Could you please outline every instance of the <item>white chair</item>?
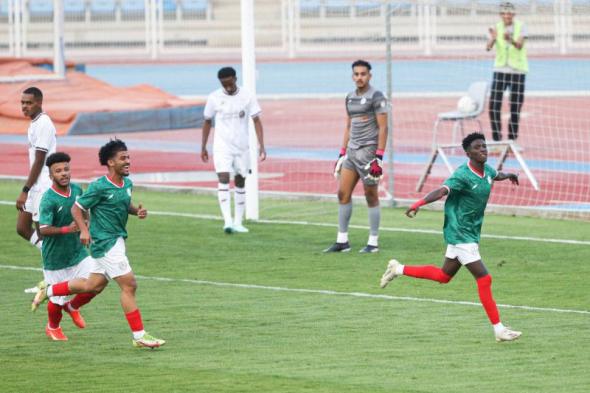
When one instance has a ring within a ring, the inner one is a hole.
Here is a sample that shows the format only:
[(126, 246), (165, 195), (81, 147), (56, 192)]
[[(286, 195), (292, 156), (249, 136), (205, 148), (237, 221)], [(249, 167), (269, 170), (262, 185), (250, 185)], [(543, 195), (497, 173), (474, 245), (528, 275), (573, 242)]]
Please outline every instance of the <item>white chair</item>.
[(433, 147), (437, 147), (437, 141), (438, 127), (441, 122), (453, 121), (452, 138), (452, 144), (456, 144), (456, 133), (459, 128), (463, 137), (464, 135), (464, 127), (463, 122), (466, 120), (473, 120), (477, 122), (481, 133), (483, 129), (482, 125), (478, 117), (485, 109), (486, 99), (488, 95), (488, 82), (484, 81), (479, 81), (477, 82), (473, 82), (469, 87), (467, 95), (470, 96), (477, 105), (475, 110), (471, 112), (465, 113), (455, 110), (454, 111), (438, 113), (433, 129)]

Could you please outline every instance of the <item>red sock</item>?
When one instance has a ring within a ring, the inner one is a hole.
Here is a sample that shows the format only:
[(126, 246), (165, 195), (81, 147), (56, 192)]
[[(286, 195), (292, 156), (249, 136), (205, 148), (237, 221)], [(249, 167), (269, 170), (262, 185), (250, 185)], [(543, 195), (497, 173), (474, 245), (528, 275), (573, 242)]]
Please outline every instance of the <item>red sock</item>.
[(51, 285), (52, 292), (52, 296), (67, 296), (71, 294), (71, 293), (68, 286), (68, 282), (64, 281), (57, 284)]
[(76, 310), (88, 303), (97, 295), (93, 293), (80, 293), (82, 294), (77, 294), (69, 303), (69, 304), (71, 308)]
[(404, 266), (403, 274), (408, 276), (436, 281), (440, 283), (448, 283), (452, 277), (448, 275), (440, 268), (433, 265), (411, 266)]
[(126, 314), (125, 315), (125, 316), (132, 331), (132, 332), (136, 332), (144, 330), (142, 320), (139, 309), (137, 309), (133, 311)]
[(60, 322), (62, 318), (62, 306), (60, 305), (55, 304), (50, 301), (47, 304), (49, 326), (51, 329), (55, 329), (59, 327), (60, 326)]
[(494, 299), (493, 298), (491, 288), (492, 279), (491, 275), (487, 274), (487, 275), (480, 278), (476, 280), (478, 288), (479, 296), (481, 302), (491, 323), (494, 325), (500, 322), (499, 313)]

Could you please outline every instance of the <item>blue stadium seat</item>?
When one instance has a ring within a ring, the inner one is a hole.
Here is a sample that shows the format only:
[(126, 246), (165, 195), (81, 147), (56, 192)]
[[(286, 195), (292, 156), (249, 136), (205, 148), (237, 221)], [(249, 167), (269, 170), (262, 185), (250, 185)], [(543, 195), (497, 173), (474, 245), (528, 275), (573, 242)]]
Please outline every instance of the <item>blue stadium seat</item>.
[(207, 17), (209, 6), (209, 0), (180, 0), (179, 4), (182, 10), (183, 18), (192, 19), (203, 19)]
[(325, 0), (324, 3), (326, 14), (328, 16), (346, 16), (350, 14), (351, 9), (351, 5), (352, 5), (350, 0)]
[(7, 18), (8, 14), (8, 0), (0, 0), (0, 17), (3, 18)]
[(172, 13), (176, 12), (177, 7), (177, 3), (176, 0), (164, 0), (163, 3), (163, 11), (166, 13)]
[(299, 5), (300, 3), (300, 12), (313, 14), (314, 13), (319, 13), (321, 6), (321, 0), (300, 0)]
[(193, 13), (203, 13), (207, 11), (209, 5), (209, 1), (207, 0), (180, 0), (182, 9), (185, 11)]
[(91, 12), (93, 16), (97, 16), (114, 15), (115, 13), (116, 5), (115, 0), (91, 0), (90, 7)]
[(36, 18), (51, 17), (53, 14), (53, 0), (36, 0), (29, 2), (29, 12), (31, 17)]
[(64, 10), (64, 14), (67, 15), (77, 15), (84, 14), (86, 9), (86, 7), (85, 0), (64, 0), (63, 4)]
[(380, 11), (382, 4), (381, 2), (377, 1), (368, 1), (358, 2), (358, 0), (355, 4), (356, 13), (359, 15), (371, 15), (376, 14)]
[(120, 6), (122, 14), (134, 14), (132, 15), (143, 14), (145, 11), (145, 1), (143, 0), (122, 0)]

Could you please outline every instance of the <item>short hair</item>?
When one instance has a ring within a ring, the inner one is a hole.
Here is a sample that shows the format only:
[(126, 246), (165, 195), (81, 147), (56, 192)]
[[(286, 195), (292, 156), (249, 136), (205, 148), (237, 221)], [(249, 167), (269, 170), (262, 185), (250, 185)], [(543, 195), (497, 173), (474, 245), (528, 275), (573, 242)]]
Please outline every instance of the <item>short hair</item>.
[(515, 11), (515, 7), (513, 3), (509, 2), (501, 2), (499, 6), (500, 12), (503, 13), (514, 13)]
[(218, 72), (218, 79), (224, 79), (228, 77), (234, 77), (236, 76), (236, 72), (234, 68), (232, 67), (222, 67)]
[(43, 99), (43, 94), (41, 90), (39, 88), (35, 87), (29, 87), (23, 91), (23, 94), (28, 94), (33, 95), (36, 100), (38, 100), (38, 101)]
[(478, 140), (480, 139), (485, 141), (485, 137), (482, 133), (476, 132), (475, 132), (466, 136), (462, 141), (462, 146), (464, 150), (464, 151), (468, 151), (469, 147), (470, 149), (471, 144), (474, 140)]
[(108, 143), (101, 147), (98, 154), (99, 156), (99, 161), (101, 165), (106, 166), (108, 165), (108, 160), (113, 158), (118, 152), (123, 151), (128, 151), (126, 144), (121, 140), (114, 138), (116, 139), (111, 139)]
[(354, 67), (361, 66), (366, 67), (370, 72), (372, 68), (369, 62), (365, 61), (366, 60), (359, 59), (352, 63), (352, 67), (354, 70)]
[(63, 152), (55, 152), (47, 157), (46, 162), (46, 166), (50, 169), (53, 164), (65, 162), (68, 163), (71, 161), (71, 158), (67, 153)]

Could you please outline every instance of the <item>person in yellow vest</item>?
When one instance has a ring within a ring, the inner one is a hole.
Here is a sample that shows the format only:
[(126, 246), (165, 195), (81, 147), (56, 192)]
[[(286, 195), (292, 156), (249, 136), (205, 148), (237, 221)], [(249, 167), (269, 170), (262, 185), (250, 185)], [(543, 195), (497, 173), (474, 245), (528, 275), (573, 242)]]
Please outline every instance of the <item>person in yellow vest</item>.
[(525, 85), (525, 79), (528, 69), (527, 51), (525, 44), (528, 35), (526, 25), (521, 21), (514, 18), (515, 8), (511, 2), (501, 2), (500, 7), (500, 14), (501, 20), (494, 26), (489, 28), (489, 38), (486, 48), (488, 52), (495, 47), (496, 53), (494, 68), (493, 80), (489, 105), (489, 113), (493, 140), (498, 141), (502, 140), (501, 129), (501, 111), (503, 94), (506, 89), (510, 89), (510, 110), (511, 114), (508, 126), (508, 138), (515, 141), (518, 137), (519, 119), (524, 99)]

